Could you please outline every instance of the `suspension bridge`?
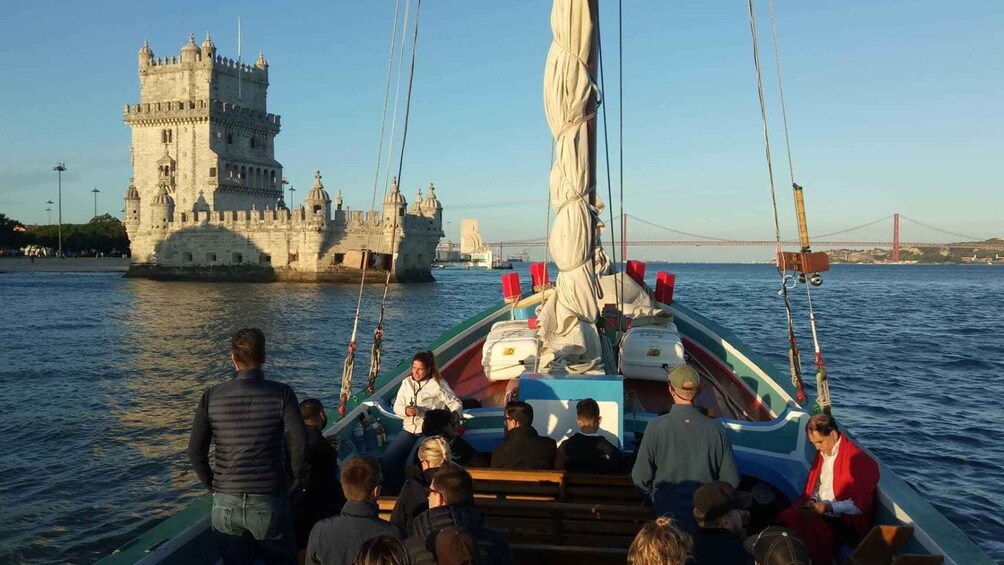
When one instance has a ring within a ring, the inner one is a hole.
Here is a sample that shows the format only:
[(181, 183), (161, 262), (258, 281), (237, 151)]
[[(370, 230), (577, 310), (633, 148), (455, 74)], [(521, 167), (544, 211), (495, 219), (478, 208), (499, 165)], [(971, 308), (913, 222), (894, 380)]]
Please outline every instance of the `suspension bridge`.
[[(837, 231), (812, 236), (811, 243), (813, 248), (853, 248), (860, 249), (891, 248), (891, 261), (900, 261), (900, 249), (921, 248), (1004, 251), (1004, 240), (984, 241), (988, 238), (952, 232), (898, 213), (894, 213), (876, 220)], [(686, 232), (663, 226), (629, 214), (624, 214), (621, 218), (619, 231), (620, 237), (602, 242), (606, 246), (613, 245), (619, 248), (621, 257), (627, 257), (627, 247), (675, 246), (772, 247), (778, 243), (773, 239), (731, 239)], [(525, 239), (496, 241), (485, 244), (502, 254), (505, 249), (518, 249), (544, 247), (548, 242), (545, 236)], [(907, 224), (918, 229), (914, 239), (906, 240), (901, 237), (901, 220)], [(881, 227), (884, 221), (892, 225), (887, 227), (889, 236), (879, 236), (873, 232)], [(799, 240), (782, 239), (781, 247), (800, 246)], [(867, 228), (873, 228), (867, 232), (869, 237), (854, 239), (848, 237), (853, 232), (864, 233)], [(946, 236), (956, 239), (947, 240)]]

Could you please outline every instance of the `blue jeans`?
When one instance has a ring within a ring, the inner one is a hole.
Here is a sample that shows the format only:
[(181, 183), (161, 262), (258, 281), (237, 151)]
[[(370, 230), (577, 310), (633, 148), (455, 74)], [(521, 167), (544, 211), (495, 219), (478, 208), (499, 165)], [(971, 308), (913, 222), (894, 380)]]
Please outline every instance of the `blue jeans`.
[(404, 469), (409, 462), (407, 458), (419, 436), (402, 430), (388, 443), (381, 459), (381, 465), (384, 476), (383, 490), (386, 495), (393, 495), (398, 493), (404, 482)]
[(237, 495), (214, 493), (211, 520), (224, 565), (249, 564), (258, 558), (265, 563), (295, 564), (297, 559), (288, 500), (282, 495), (263, 495), (249, 494)]

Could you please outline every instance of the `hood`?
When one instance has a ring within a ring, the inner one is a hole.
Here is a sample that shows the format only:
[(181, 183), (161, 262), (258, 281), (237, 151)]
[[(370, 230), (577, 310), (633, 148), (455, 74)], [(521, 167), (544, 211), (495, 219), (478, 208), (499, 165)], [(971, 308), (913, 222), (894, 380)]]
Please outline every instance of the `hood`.
[(465, 528), (476, 537), (482, 526), (483, 519), (479, 512), (471, 505), (465, 504), (456, 504), (437, 507), (426, 511), (416, 517), (412, 524), (412, 535), (417, 536), (421, 539), (425, 539), (434, 533), (451, 526)]

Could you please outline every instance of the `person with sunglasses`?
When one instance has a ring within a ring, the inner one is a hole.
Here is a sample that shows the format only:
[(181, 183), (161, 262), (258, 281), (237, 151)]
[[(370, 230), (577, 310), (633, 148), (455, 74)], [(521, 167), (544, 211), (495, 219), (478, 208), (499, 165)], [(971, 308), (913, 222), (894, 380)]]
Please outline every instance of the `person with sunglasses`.
[(437, 538), (440, 533), (454, 527), (459, 533), (469, 535), (475, 543), (478, 555), (476, 562), (482, 565), (510, 565), (514, 563), (510, 545), (502, 533), (484, 526), (482, 514), (474, 507), (474, 480), (465, 469), (452, 465), (444, 465), (437, 470), (427, 491), (428, 510), (418, 515), (413, 522), (410, 533), (405, 542), (413, 565), (433, 565), (437, 563)]
[(403, 532), (395, 525), (380, 519), (377, 501), (380, 495), (383, 478), (378, 461), (371, 457), (357, 457), (347, 460), (341, 472), (341, 482), (346, 501), (340, 515), (322, 520), (316, 524), (310, 534), (306, 554), (306, 563), (314, 565), (351, 565), (366, 541), (382, 535), (401, 538)]

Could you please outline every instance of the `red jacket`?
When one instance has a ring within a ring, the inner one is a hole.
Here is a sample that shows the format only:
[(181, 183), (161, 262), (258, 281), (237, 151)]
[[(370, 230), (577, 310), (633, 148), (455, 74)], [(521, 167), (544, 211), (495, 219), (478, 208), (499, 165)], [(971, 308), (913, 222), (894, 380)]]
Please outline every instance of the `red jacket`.
[[(852, 526), (863, 536), (871, 526), (873, 514), (875, 496), (880, 474), (877, 463), (845, 435), (841, 433), (841, 439), (833, 470), (833, 486), (835, 500), (851, 499), (862, 514), (852, 516), (846, 515), (840, 517)], [(805, 504), (813, 495), (819, 482), (823, 463), (822, 455), (818, 452), (809, 473), (805, 488), (797, 504)]]

